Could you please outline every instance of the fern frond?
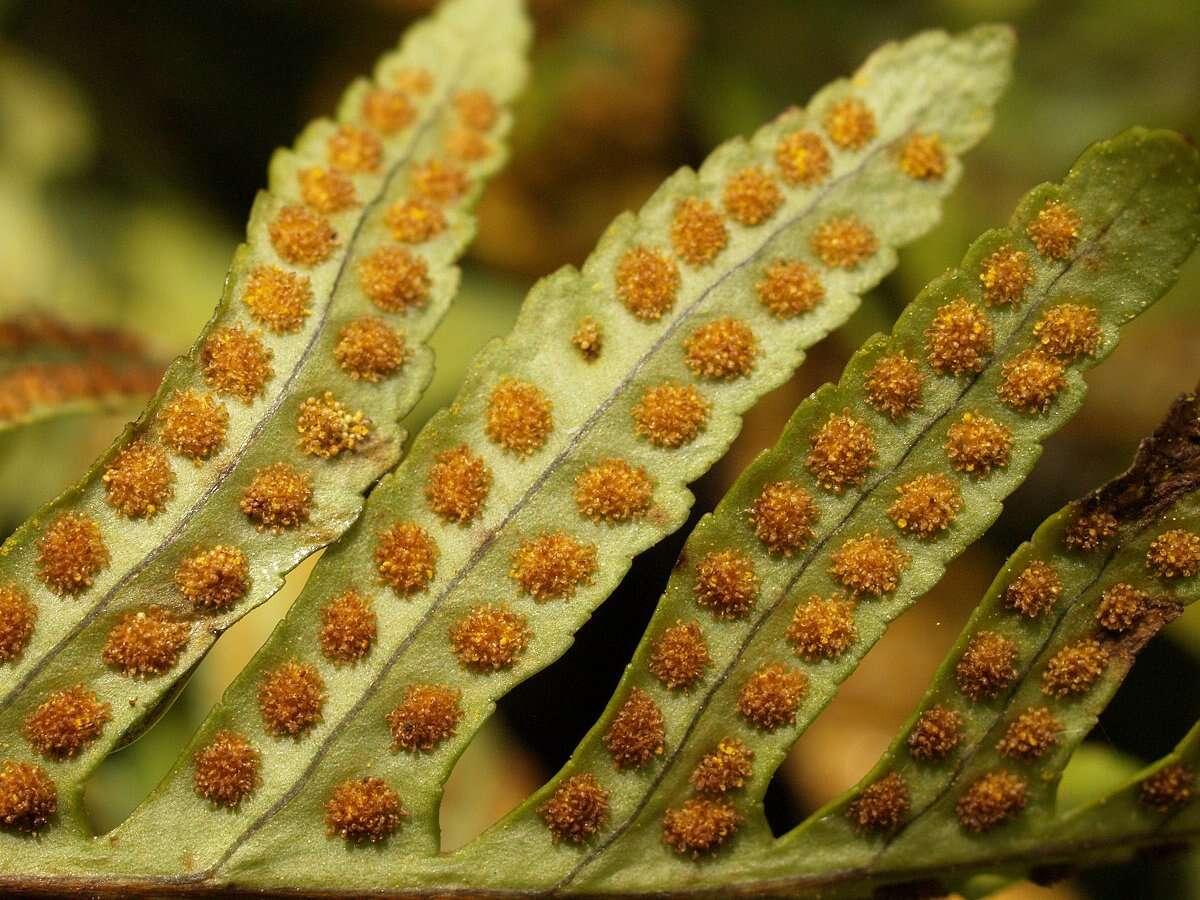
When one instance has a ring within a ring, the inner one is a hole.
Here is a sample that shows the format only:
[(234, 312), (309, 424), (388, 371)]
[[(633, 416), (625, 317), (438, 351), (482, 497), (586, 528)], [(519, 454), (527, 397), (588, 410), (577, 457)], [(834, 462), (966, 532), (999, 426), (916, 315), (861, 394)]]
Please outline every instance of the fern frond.
[[(539, 858), (539, 883), (559, 889), (643, 892), (753, 885), (784, 873), (794, 889), (808, 876), (828, 890), (829, 872), (875, 843), (842, 820), (838, 843), (789, 838), (776, 848), (759, 803), (772, 774), (792, 745), (891, 622), (938, 580), (946, 563), (982, 534), (1040, 454), (1040, 443), (1079, 408), (1085, 391), (1082, 372), (1113, 350), (1119, 327), (1164, 293), (1200, 235), (1200, 155), (1176, 134), (1136, 129), (1087, 150), (1062, 183), (1038, 186), (1020, 202), (1008, 228), (988, 232), (973, 244), (960, 267), (929, 285), (901, 316), (890, 337), (871, 340), (851, 361), (838, 385), (824, 387), (798, 407), (778, 444), (750, 467), (718, 507), (692, 533), (650, 626), (608, 709), (557, 777), (503, 824), (455, 857), (463, 875), (487, 858)], [(548, 846), (556, 835), (552, 804), (582, 778), (593, 778), (606, 792), (607, 815), (590, 840)], [(678, 676), (685, 651), (704, 660), (686, 677)], [(622, 755), (632, 743), (646, 750), (632, 765)], [(727, 781), (709, 779), (705, 766), (732, 773)]]
[(359, 80), (344, 95), (337, 121), (319, 120), (270, 162), (270, 191), (258, 195), (216, 313), (189, 354), (173, 363), (151, 404), (81, 482), (22, 526), (2, 548), (0, 586), (29, 606), (34, 626), (0, 658), (0, 732), (13, 739), (1, 755), (44, 766), (59, 789), (59, 826), (38, 843), (4, 834), (3, 870), (24, 869), (87, 835), (80, 806), (83, 779), (105, 754), (150, 718), (226, 627), (277, 590), (287, 569), (340, 535), (358, 517), (366, 490), (398, 459), (403, 435), (397, 421), (410, 410), (431, 377), (432, 359), (425, 343), (457, 289), (456, 261), (474, 232), (468, 208), (502, 160), (510, 116), (504, 109), (522, 82), (528, 29), (518, 0), (450, 0), (435, 18), (411, 31), (399, 49), (381, 58), (372, 81)]
[[(320, 561), (301, 598), (246, 672), (239, 677), (169, 779), (119, 831), (115, 867), (178, 883), (323, 884), (335, 868), (349, 891), (383, 887), (438, 863), (437, 821), (441, 786), (458, 754), (501, 694), (560, 655), (590, 610), (614, 588), (635, 555), (683, 522), (691, 497), (684, 486), (714, 462), (736, 434), (742, 411), (796, 368), (808, 346), (847, 318), (862, 293), (894, 265), (894, 248), (928, 230), (960, 168), (956, 156), (981, 138), (1008, 72), (1011, 35), (991, 26), (953, 38), (933, 32), (878, 52), (855, 77), (820, 92), (807, 110), (790, 110), (749, 140), (719, 148), (697, 173), (685, 169), (667, 181), (638, 214), (617, 219), (581, 272), (565, 269), (535, 286), (512, 333), (480, 354), (456, 402), (424, 428), (407, 460), (374, 491), (361, 522)], [(240, 798), (235, 814), (209, 810), (196, 794), (193, 755), (214, 746), (222, 732), (236, 732), (262, 754), (262, 785)], [(185, 865), (173, 851), (168, 831), (183, 808), (205, 817)], [(386, 836), (391, 853), (358, 857), (347, 872), (348, 841)], [(303, 714), (289, 719), (276, 697), (305, 685)], [(367, 827), (344, 812), (364, 807), (390, 811)]]

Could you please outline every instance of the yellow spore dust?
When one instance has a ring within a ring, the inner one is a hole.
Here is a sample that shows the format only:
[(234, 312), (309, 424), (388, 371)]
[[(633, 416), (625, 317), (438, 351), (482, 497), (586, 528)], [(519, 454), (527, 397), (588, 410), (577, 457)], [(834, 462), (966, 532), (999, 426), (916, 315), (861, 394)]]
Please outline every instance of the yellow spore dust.
[(1094, 356), (1099, 350), (1102, 338), (1098, 312), (1094, 307), (1072, 303), (1064, 303), (1048, 309), (1034, 326), (1034, 334), (1039, 349), (1048, 355), (1070, 361), (1086, 356)]
[(134, 519), (152, 517), (161, 510), (173, 495), (174, 474), (162, 448), (139, 438), (122, 448), (101, 477), (108, 504), (124, 517)]
[(258, 526), (259, 530), (270, 530), (276, 533), (299, 526), (308, 520), (311, 512), (313, 496), (310, 476), (288, 463), (280, 461), (258, 470), (244, 492), (240, 504), (241, 511)]
[(758, 343), (753, 331), (743, 321), (725, 316), (695, 329), (684, 342), (684, 361), (696, 377), (717, 380), (735, 379), (747, 375), (753, 370), (758, 352)]
[(957, 818), (964, 829), (977, 833), (989, 831), (1021, 812), (1027, 804), (1027, 784), (1022, 778), (1006, 770), (998, 770), (986, 774), (975, 781), (957, 800), (955, 809)]
[(571, 342), (585, 362), (593, 362), (599, 357), (603, 347), (603, 334), (599, 323), (592, 316), (585, 316), (579, 320), (576, 330), (571, 337)]
[(358, 202), (353, 182), (343, 174), (335, 170), (319, 167), (310, 167), (300, 170), (298, 177), (301, 196), (307, 205), (318, 212), (328, 215), (336, 214), (356, 206)]
[(908, 176), (917, 180), (933, 181), (941, 179), (945, 174), (947, 166), (946, 154), (939, 134), (923, 134), (918, 132), (912, 134), (900, 149), (899, 162), (900, 169)]
[(773, 216), (783, 203), (783, 196), (774, 178), (760, 166), (750, 166), (739, 171), (730, 177), (724, 187), (722, 197), (724, 208), (730, 217), (744, 226), (751, 227), (761, 224)]
[(831, 168), (830, 154), (820, 136), (813, 132), (801, 130), (789, 134), (783, 137), (776, 146), (775, 158), (785, 181), (791, 185), (811, 186), (819, 183), (829, 176)]
[(804, 547), (814, 536), (814, 525), (819, 517), (819, 508), (808, 491), (795, 482), (786, 480), (765, 484), (747, 513), (748, 518), (756, 536), (766, 547), (770, 553), (787, 557)]
[(527, 381), (504, 377), (496, 385), (490, 394), (486, 411), (485, 432), (492, 441), (505, 450), (521, 455), (530, 455), (544, 445), (553, 428), (552, 403), (540, 388)]
[(869, 470), (875, 466), (876, 444), (871, 428), (846, 410), (839, 414), (832, 414), (811, 439), (811, 448), (806, 456), (805, 465), (821, 487), (839, 494), (848, 488), (862, 484)]
[(207, 549), (198, 549), (181, 562), (174, 576), (175, 584), (183, 595), (198, 609), (221, 611), (231, 606), (245, 595), (249, 587), (249, 563), (244, 553), (237, 548), (227, 545), (217, 545)]
[(831, 219), (820, 225), (813, 234), (811, 240), (812, 250), (822, 262), (831, 267), (848, 270), (853, 269), (876, 252), (879, 245), (874, 232), (854, 215)]
[(631, 411), (636, 433), (658, 447), (666, 449), (675, 449), (693, 441), (705, 428), (711, 404), (692, 384), (665, 383), (647, 389)]
[(823, 126), (831, 141), (839, 148), (845, 150), (860, 150), (874, 138), (877, 132), (874, 114), (859, 98), (849, 97), (833, 103), (823, 118)]
[(324, 217), (314, 210), (302, 205), (295, 204), (282, 207), (268, 225), (268, 233), (273, 246), (281, 258), (287, 262), (299, 266), (312, 267), (324, 262), (330, 257), (338, 242), (337, 232)]
[(487, 673), (511, 667), (525, 648), (533, 634), (525, 617), (501, 603), (477, 605), (449, 627), (449, 637), (452, 650), (463, 666), (476, 672)]
[(856, 630), (854, 618), (855, 603), (838, 594), (826, 599), (815, 594), (796, 608), (785, 636), (801, 657), (810, 662), (838, 657), (851, 647), (856, 637)]
[(1105, 671), (1110, 655), (1108, 649), (1094, 638), (1083, 638), (1064, 646), (1048, 661), (1042, 677), (1042, 689), (1045, 694), (1059, 698), (1086, 693)]
[(941, 374), (962, 375), (981, 371), (994, 346), (994, 330), (984, 310), (977, 305), (959, 297), (938, 308), (925, 333), (926, 350), (930, 365)]
[(897, 487), (897, 496), (888, 510), (888, 515), (901, 531), (922, 538), (931, 538), (951, 526), (964, 505), (957, 481), (943, 473), (925, 473)]
[(351, 125), (340, 125), (327, 142), (327, 154), (330, 165), (337, 170), (351, 174), (375, 172), (380, 168), (383, 152), (382, 144), (377, 136), (368, 130)]
[(403, 246), (381, 246), (363, 258), (358, 265), (358, 275), (360, 287), (370, 300), (383, 312), (402, 313), (410, 309), (422, 307), (428, 301), (431, 282), (427, 262)]
[(922, 390), (925, 379), (916, 362), (902, 352), (880, 356), (864, 378), (864, 391), (868, 403), (877, 410), (895, 420), (905, 417), (921, 405)]
[(1172, 529), (1161, 534), (1153, 540), (1146, 554), (1146, 562), (1149, 569), (1154, 575), (1164, 579), (1191, 578), (1200, 572), (1200, 533), (1184, 529)]
[(703, 756), (690, 775), (689, 780), (698, 793), (709, 796), (717, 796), (743, 788), (753, 774), (752, 763), (754, 756), (753, 750), (740, 740), (727, 737), (720, 740), (714, 750)]
[(562, 531), (545, 533), (521, 543), (513, 557), (512, 566), (509, 573), (523, 592), (540, 602), (547, 600), (572, 597), (579, 586), (590, 581), (597, 570), (597, 549), (594, 544), (585, 543)]
[(413, 195), (440, 205), (444, 205), (456, 200), (464, 194), (470, 185), (467, 175), (461, 168), (433, 159), (413, 168), (410, 184)]
[(709, 610), (718, 619), (742, 619), (753, 606), (759, 594), (759, 581), (755, 573), (752, 560), (738, 549), (728, 549), (709, 552), (697, 564), (693, 590), (697, 604)]
[(374, 557), (376, 568), (382, 580), (398, 593), (406, 596), (425, 590), (434, 575), (437, 552), (437, 547), (426, 530), (411, 522), (397, 522), (378, 536)]
[(11, 582), (0, 587), (0, 664), (17, 659), (22, 654), (34, 632), (38, 614), (37, 608), (28, 597), (27, 593), (16, 584)]
[(948, 429), (944, 450), (953, 468), (960, 473), (977, 476), (986, 476), (994, 470), (1008, 466), (1013, 440), (1011, 429), (985, 416), (972, 412), (967, 412)]
[(309, 315), (313, 295), (309, 278), (272, 265), (263, 265), (255, 268), (248, 277), (243, 291), (242, 298), (253, 318), (276, 334), (292, 333), (300, 329)]
[(1050, 610), (1061, 595), (1063, 588), (1062, 580), (1053, 567), (1041, 560), (1034, 560), (1019, 573), (1009, 584), (1003, 594), (1004, 603), (1009, 608), (1030, 619), (1038, 618)]
[(634, 316), (644, 321), (654, 321), (659, 319), (674, 306), (680, 283), (679, 269), (672, 259), (654, 249), (639, 245), (626, 250), (618, 262), (615, 272), (616, 292), (621, 301)]
[(386, 135), (393, 135), (408, 127), (416, 119), (416, 110), (406, 93), (402, 91), (383, 88), (375, 88), (368, 91), (363, 98), (362, 113), (367, 122), (380, 133)]
[(1034, 279), (1033, 270), (1024, 251), (1019, 251), (1008, 245), (1003, 245), (983, 260), (979, 277), (986, 302), (990, 305), (1009, 305), (1018, 304), (1024, 297), (1025, 291)]
[(1051, 200), (1041, 209), (1027, 227), (1026, 231), (1041, 255), (1053, 260), (1060, 261), (1066, 259), (1073, 251), (1077, 245), (1082, 224), (1082, 218), (1064, 201)]
[(682, 200), (676, 208), (671, 227), (671, 242), (676, 254), (685, 262), (694, 267), (702, 266), (710, 262), (724, 249), (728, 242), (728, 234), (721, 212), (708, 201), (692, 197)]
[(400, 199), (391, 204), (385, 212), (385, 221), (393, 238), (403, 243), (416, 244), (423, 243), (443, 232), (447, 226), (446, 218), (440, 207), (436, 204), (424, 199)]
[(367, 316), (348, 323), (340, 330), (334, 352), (334, 357), (340, 368), (354, 380), (376, 383), (396, 373), (403, 366), (409, 355), (404, 335), (401, 331), (394, 329), (381, 319), (374, 316)]
[(575, 483), (574, 498), (580, 514), (596, 523), (618, 524), (644, 515), (650, 508), (654, 484), (644, 468), (631, 466), (627, 461), (610, 457), (588, 467), (578, 475)]
[(1063, 730), (1063, 726), (1047, 707), (1036, 707), (1025, 710), (1011, 722), (997, 745), (997, 752), (1004, 757), (1025, 761), (1032, 761), (1041, 757), (1056, 745)]
[(913, 758), (926, 762), (933, 762), (945, 759), (960, 743), (963, 737), (964, 719), (961, 713), (941, 705), (934, 705), (920, 715), (906, 739), (906, 745)]
[(1055, 398), (1066, 386), (1065, 372), (1063, 364), (1038, 350), (1024, 350), (1002, 366), (1000, 383), (997, 387), (997, 393), (1001, 400), (1013, 409), (1028, 413), (1046, 412)]
[(825, 289), (817, 273), (809, 266), (801, 261), (781, 259), (771, 263), (764, 272), (763, 278), (756, 283), (756, 290), (762, 302), (772, 314), (781, 319), (787, 319), (810, 311), (816, 307), (825, 295)]
[(60, 595), (76, 595), (90, 588), (96, 575), (109, 564), (110, 555), (98, 523), (91, 517), (82, 513), (64, 512), (53, 519), (37, 541), (38, 556), (36, 561), (38, 576), (47, 586)]
[(159, 415), (162, 442), (175, 452), (199, 464), (214, 454), (225, 441), (229, 415), (224, 405), (208, 394), (187, 389), (176, 390)]
[(885, 833), (895, 831), (906, 821), (911, 808), (911, 795), (907, 783), (899, 773), (892, 772), (863, 789), (847, 808), (847, 816), (855, 830), (865, 833)]
[(272, 351), (264, 345), (259, 333), (249, 331), (238, 324), (233, 326), (217, 328), (206, 339), (201, 349), (200, 359), (203, 375), (210, 388), (219, 394), (232, 396), (248, 404), (263, 394), (266, 383), (273, 375), (271, 363)]
[(327, 390), (321, 397), (309, 397), (300, 404), (296, 420), (299, 447), (304, 453), (324, 459), (331, 459), (346, 451), (352, 451), (369, 436), (371, 423), (361, 410), (351, 412)]

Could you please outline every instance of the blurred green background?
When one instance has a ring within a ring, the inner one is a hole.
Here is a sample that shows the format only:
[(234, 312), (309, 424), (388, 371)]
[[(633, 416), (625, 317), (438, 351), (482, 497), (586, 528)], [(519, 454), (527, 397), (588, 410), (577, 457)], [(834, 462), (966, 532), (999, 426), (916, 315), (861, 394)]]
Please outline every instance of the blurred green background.
[[(956, 30), (981, 21), (1011, 21), (1020, 37), (1015, 80), (989, 139), (968, 158), (966, 175), (935, 233), (902, 253), (899, 267), (844, 329), (814, 350), (800, 374), (755, 408), (730, 456), (697, 485), (696, 517), (710, 507), (756, 451), (773, 442), (786, 416), (809, 391), (837, 375), (849, 354), (869, 333), (886, 328), (923, 283), (955, 262), (975, 234), (1004, 220), (1016, 199), (1035, 182), (1057, 178), (1087, 144), (1135, 123), (1200, 133), (1200, 5), (1190, 0), (912, 0), (878, 3), (695, 0), (530, 0), (538, 28), (533, 81), (519, 110), (514, 161), (482, 201), (480, 230), (459, 299), (435, 339), (439, 376), (409, 424), (412, 430), (449, 398), (475, 350), (510, 327), (523, 292), (535, 277), (581, 259), (616, 212), (638, 205), (674, 167), (696, 163), (720, 140), (744, 132), (854, 67), (878, 44), (930, 26)], [(291, 140), (307, 120), (330, 111), (340, 89), (432, 4), (423, 0), (244, 0), (206, 3), (51, 0), (0, 0), (0, 316), (37, 307), (79, 322), (119, 326), (137, 333), (163, 359), (185, 350), (218, 299), (224, 272), (272, 149)], [(1118, 352), (1093, 375), (1088, 406), (1046, 449), (1043, 461), (984, 540), (952, 565), (941, 585), (895, 625), (796, 749), (767, 795), (771, 823), (784, 830), (865, 773), (901, 723), (1001, 561), (1045, 516), (1119, 470), (1174, 396), (1200, 378), (1200, 259), (1193, 259), (1173, 293), (1130, 328)], [(458, 846), (520, 801), (567, 757), (610, 693), (687, 529), (640, 559), (623, 587), (586, 625), (573, 652), (512, 694), (461, 761), (446, 792), (442, 816), (445, 847)], [(1200, 609), (1147, 650), (1068, 777), (1063, 801), (1078, 802), (1169, 747), (1200, 714)], [(180, 744), (295, 596), (309, 567), (305, 564), (283, 592), (224, 636), (173, 708), (149, 733), (105, 763), (89, 785), (88, 802), (97, 829), (112, 827), (162, 775)], [(0, 435), (0, 524), (5, 532), (73, 479), (136, 410), (121, 414), (66, 417)], [(1012, 885), (1005, 898), (1200, 898), (1200, 863), (1184, 857), (1087, 874), (1051, 889)], [(587, 689), (565, 705), (554, 691), (566, 676)]]

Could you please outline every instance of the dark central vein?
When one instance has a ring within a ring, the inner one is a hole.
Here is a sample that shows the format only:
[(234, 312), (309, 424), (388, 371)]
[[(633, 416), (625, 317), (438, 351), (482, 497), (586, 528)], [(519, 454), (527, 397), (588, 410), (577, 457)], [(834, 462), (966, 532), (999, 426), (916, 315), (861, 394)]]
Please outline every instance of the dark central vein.
[(725, 282), (761, 256), (780, 234), (807, 217), (842, 183), (858, 175), (869, 163), (892, 147), (895, 141), (880, 145), (864, 156), (855, 167), (825, 184), (803, 208), (767, 234), (759, 246), (704, 289), (667, 326), (584, 422), (577, 427), (564, 447), (550, 460), (517, 501), (510, 507), (435, 598), (388, 658), (351, 707), (326, 734), (312, 759), (287, 791), (232, 842), (215, 864), (185, 880), (208, 879), (248, 840), (297, 795), (315, 771), (331, 745), (378, 691), (387, 676), (449, 597), (485, 556), (504, 529), (535, 499), (546, 482), (566, 462), (603, 416), (669, 340)]
[(1045, 286), (1039, 299), (1031, 303), (1002, 346), (992, 353), (993, 364), (968, 378), (956, 397), (938, 414), (925, 424), (896, 462), (873, 479), (831, 530), (818, 540), (803, 558), (795, 573), (778, 593), (776, 598), (754, 622), (729, 663), (725, 666), (701, 699), (683, 734), (648, 783), (631, 814), (603, 840), (599, 842), (553, 886), (552, 890), (558, 890), (570, 883), (577, 875), (625, 833), (641, 815), (683, 751), (707, 709), (740, 662), (757, 635), (807, 572), (812, 563), (835, 537), (843, 533), (860, 508), (873, 497), (876, 489), (901, 469), (932, 429), (961, 406), (964, 397), (974, 389), (985, 373), (991, 370), (996, 360), (1003, 357), (1059, 281), (1071, 271), (1087, 249), (1099, 244), (1119, 218), (1126, 213), (1136, 196), (1149, 179), (1143, 179), (1130, 193), (1130, 197), (1094, 238), (1080, 245), (1068, 264)]
[(171, 547), (192, 521), (238, 467), (246, 454), (262, 433), (273, 421), (280, 408), (290, 395), (291, 387), (304, 368), (324, 328), (362, 228), (388, 193), (395, 177), (407, 166), (425, 134), (437, 119), (437, 113), (443, 104), (437, 104), (422, 124), (410, 134), (408, 146), (391, 168), (375, 196), (365, 206), (352, 231), (329, 293), (329, 301), (321, 305), (318, 321), (300, 355), (263, 415), (256, 423), (231, 460), (224, 465), (203, 492), (185, 511), (179, 520), (156, 546), (113, 585), (76, 625), (30, 668), (0, 703), (0, 713), (7, 709), (40, 673), (101, 614), (125, 587)]

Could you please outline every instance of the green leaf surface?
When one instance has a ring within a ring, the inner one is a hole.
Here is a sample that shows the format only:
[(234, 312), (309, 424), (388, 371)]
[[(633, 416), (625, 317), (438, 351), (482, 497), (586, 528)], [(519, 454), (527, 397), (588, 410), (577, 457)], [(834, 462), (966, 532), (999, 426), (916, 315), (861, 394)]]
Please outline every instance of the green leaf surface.
[[(879, 51), (854, 78), (821, 91), (806, 110), (789, 110), (748, 141), (735, 141), (717, 150), (699, 170), (675, 174), (639, 212), (618, 218), (581, 271), (563, 270), (535, 286), (510, 336), (480, 353), (456, 402), (426, 425), (405, 462), (374, 491), (363, 517), (322, 559), (301, 598), (204, 726), (172, 775), (118, 831), (105, 869), (174, 884), (326, 885), (335, 871), (341, 888), (354, 892), (439, 875), (438, 809), (442, 782), (499, 696), (567, 650), (573, 633), (627, 572), (631, 558), (683, 522), (692, 497), (685, 487), (725, 451), (753, 400), (788, 377), (808, 346), (845, 320), (860, 298), (895, 262), (894, 248), (928, 231), (959, 172), (957, 156), (981, 138), (1008, 73), (1012, 40), (1008, 30), (987, 26), (953, 38), (933, 32)], [(195, 795), (191, 757), (223, 729), (243, 733), (262, 753), (262, 784), (232, 811), (210, 809)], [(365, 777), (380, 778), (400, 796), (409, 815), (374, 852), (326, 834), (326, 805), (340, 785)], [(289, 739), (270, 736), (258, 700), (261, 686), (291, 660), (313, 666), (325, 688), (320, 718)], [(413, 684), (433, 683), (455, 692), (461, 718), (427, 750), (393, 750), (387, 718)], [(353, 664), (335, 665), (319, 644), (324, 609), (351, 589), (372, 600), (377, 629), (369, 651)], [(551, 570), (566, 558), (579, 577), (566, 585), (515, 578), (517, 551), (548, 534), (556, 535)], [(770, 293), (784, 314), (774, 315), (756, 287), (781, 258), (801, 285), (789, 294)], [(627, 466), (618, 485), (576, 481), (591, 468), (615, 457)], [(399, 525), (406, 550), (436, 548), (432, 566), (415, 565), (383, 537)], [(680, 227), (677, 216), (684, 200), (705, 201), (703, 221)], [(601, 344), (574, 339), (590, 316)], [(915, 133), (922, 139), (920, 166), (903, 153)], [(184, 854), (171, 836), (185, 826), (195, 835)], [(795, 154), (795, 133), (810, 132), (807, 155)]]
[[(559, 775), (510, 818), (458, 856), (465, 873), (492, 853), (504, 859), (543, 856), (545, 885), (584, 891), (727, 890), (780, 878), (784, 894), (811, 880), (821, 891), (859, 871), (866, 842), (841, 817), (835, 839), (809, 839), (809, 825), (775, 843), (759, 804), (771, 776), (793, 744), (893, 619), (938, 581), (946, 563), (982, 534), (1040, 454), (1040, 443), (1078, 410), (1085, 390), (1082, 372), (1113, 350), (1121, 326), (1166, 291), (1200, 234), (1200, 158), (1177, 134), (1134, 129), (1087, 151), (1061, 184), (1040, 185), (1020, 202), (1008, 228), (987, 233), (972, 245), (962, 264), (927, 287), (902, 315), (890, 337), (871, 340), (851, 361), (838, 385), (823, 387), (798, 408), (778, 444), (755, 462), (689, 539), (649, 628), (610, 706)], [(742, 787), (711, 801), (746, 820), (721, 839), (686, 831), (696, 766), (730, 737), (754, 752), (750, 774)], [(609, 819), (591, 841), (550, 846), (550, 833), (538, 812), (571, 778), (590, 773), (609, 793)], [(771, 553), (749, 517), (766, 484), (797, 485), (818, 512), (805, 519), (813, 531), (794, 554)], [(614, 768), (613, 735), (620, 733), (619, 713), (637, 688), (661, 710), (665, 734), (660, 755), (641, 767)], [(677, 622), (695, 622), (703, 634), (711, 664), (689, 689), (672, 689), (653, 672), (656, 643)], [(932, 363), (971, 344), (981, 331), (963, 329), (947, 344), (932, 323), (965, 299), (988, 323), (994, 338), (975, 370), (956, 375)], [(878, 362), (901, 352), (917, 363), (921, 402), (894, 416), (880, 409), (880, 393), (869, 390)], [(752, 572), (756, 586), (748, 602), (722, 608), (711, 601), (734, 592), (705, 580), (705, 568), (732, 550)], [(1096, 319), (1076, 319), (1072, 336), (1092, 331), (1094, 341), (1068, 348), (1055, 318), (1066, 303), (1091, 309)], [(800, 696), (754, 687), (756, 675), (772, 665), (797, 674)], [(1044, 240), (1045, 209), (1073, 211), (1073, 235), (1062, 245)], [(1020, 389), (1034, 384), (1030, 370), (1013, 364), (1031, 350), (1038, 367), (1055, 375), (1034, 408)], [(903, 555), (893, 569), (853, 547), (872, 534)], [(986, 419), (1001, 427), (988, 441), (958, 441), (951, 430), (965, 420), (976, 425)], [(939, 491), (918, 491), (921, 503), (905, 506), (903, 488), (931, 475), (941, 479)], [(870, 433), (873, 453), (865, 453), (866, 438), (827, 430), (845, 414)], [(800, 608), (828, 610), (832, 598), (853, 604), (834, 621), (806, 617)], [(980, 458), (998, 442), (1009, 446), (1005, 454), (967, 472), (965, 457)], [(1028, 283), (996, 272), (997, 259), (1027, 266)], [(1001, 303), (994, 284), (1007, 281), (1023, 287)], [(853, 472), (840, 492), (829, 488), (835, 474)], [(772, 721), (763, 709), (767, 700), (784, 711)], [(843, 457), (822, 454), (830, 438)], [(848, 624), (854, 631), (840, 642), (838, 628)], [(859, 470), (838, 460), (870, 461)], [(926, 834), (923, 852), (942, 836)], [(513, 887), (528, 880), (524, 871), (514, 874)]]
[(398, 459), (404, 436), (397, 421), (411, 410), (432, 375), (432, 355), (425, 344), (458, 288), (458, 259), (475, 230), (469, 208), (505, 156), (502, 142), (512, 118), (505, 108), (523, 82), (528, 29), (519, 0), (449, 0), (433, 18), (411, 30), (399, 48), (380, 59), (372, 79), (355, 81), (341, 100), (338, 119), (310, 124), (292, 150), (278, 152), (270, 162), (270, 189), (257, 197), (217, 310), (190, 353), (173, 363), (150, 406), (79, 483), (24, 524), (0, 550), (0, 585), (36, 610), (32, 632), (6, 646), (0, 662), (0, 730), (5, 758), (40, 761), (58, 784), (58, 825), (36, 842), (5, 832), (2, 869), (28, 872), (89, 837), (81, 806), (82, 781), (106, 753), (146, 724), (229, 624), (276, 592), (287, 570), (343, 533), (360, 514), (366, 492)]

